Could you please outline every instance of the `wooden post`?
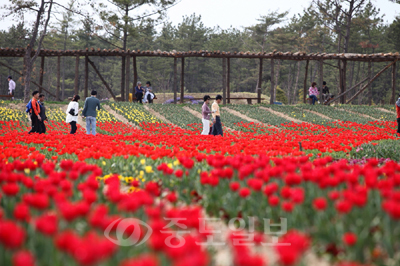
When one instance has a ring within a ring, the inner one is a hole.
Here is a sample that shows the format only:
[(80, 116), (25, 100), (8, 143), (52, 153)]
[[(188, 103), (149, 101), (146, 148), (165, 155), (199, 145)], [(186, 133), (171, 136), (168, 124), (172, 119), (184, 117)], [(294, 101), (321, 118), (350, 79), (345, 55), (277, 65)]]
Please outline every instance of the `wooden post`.
[(230, 58), (227, 58), (227, 103), (230, 104)]
[(79, 55), (76, 55), (75, 73), (74, 84), (74, 93), (75, 95), (79, 94)]
[(386, 70), (394, 64), (396, 63), (397, 59), (391, 63), (384, 68), (379, 72), (371, 79), (369, 81), (364, 87), (360, 90), (350, 99), (345, 103), (348, 104), (351, 102), (361, 93), (377, 78)]
[[(343, 92), (345, 92), (346, 88), (346, 80), (347, 74), (346, 76), (347, 72), (347, 61), (345, 60), (343, 60), (343, 68), (342, 66), (343, 71), (342, 78), (343, 80), (342, 84), (343, 88)], [(342, 97), (343, 103), (343, 105), (346, 101), (346, 95), (345, 93)]]
[(183, 103), (184, 101), (184, 57), (182, 57), (181, 60), (181, 88), (180, 99), (180, 103)]
[(396, 89), (396, 64), (395, 62), (392, 66), (392, 95), (390, 104), (395, 104), (396, 100), (396, 95), (395, 97)]
[(223, 105), (226, 105), (226, 58), (222, 58), (222, 85), (223, 101)]
[[(43, 55), (41, 58), (41, 66), (40, 70), (39, 83), (40, 86), (43, 86), (43, 82), (44, 66), (45, 58)], [(42, 93), (42, 88), (39, 87), (39, 92)]]
[(262, 77), (263, 63), (263, 59), (261, 58), (260, 57), (259, 74), (258, 80), (257, 95), (257, 103), (260, 104), (261, 102), (262, 83)]
[[(321, 88), (320, 93), (321, 94), (322, 94), (323, 78), (323, 60), (321, 59), (319, 63), (319, 82), (318, 86)], [(322, 101), (322, 99), (319, 100)]]
[(85, 74), (84, 91), (84, 96), (85, 98), (88, 97), (88, 81), (89, 77), (88, 72), (89, 71), (88, 68), (88, 56), (85, 56)]
[(305, 74), (304, 82), (303, 91), (303, 103), (306, 103), (307, 88), (308, 68), (309, 64), (309, 60), (306, 61)]
[(272, 57), (271, 62), (271, 83), (270, 100), (270, 104), (274, 104), (275, 100), (275, 91), (274, 76), (275, 76), (274, 73), (274, 60)]
[(138, 78), (137, 69), (136, 56), (133, 56), (132, 60), (133, 62), (133, 77), (134, 75), (133, 83), (133, 87), (132, 94), (134, 97), (135, 93), (135, 87), (137, 86)]
[(116, 100), (116, 98), (114, 94), (109, 86), (96, 67), (92, 61), (88, 58), (88, 61), (91, 65), (96, 73), (107, 89), (110, 93), (114, 100)]
[(121, 88), (121, 101), (125, 101), (125, 79), (126, 63), (126, 58), (125, 56), (121, 56)]
[(126, 56), (126, 74), (125, 76), (126, 80), (125, 84), (126, 88), (125, 90), (126, 96), (126, 101), (129, 101), (129, 95), (130, 79), (130, 56), (128, 56), (130, 55)]
[(173, 86), (174, 100), (174, 104), (178, 103), (177, 102), (177, 59), (178, 58), (174, 57), (174, 71)]
[(60, 96), (60, 81), (61, 73), (60, 75), (61, 69), (61, 56), (58, 56), (57, 61), (57, 82), (56, 95), (56, 99), (60, 99), (59, 94)]
[[(368, 76), (369, 80), (367, 81), (370, 81), (372, 77), (372, 62), (370, 61), (368, 61)], [(372, 86), (369, 87), (368, 98), (368, 103), (370, 107), (372, 104)]]

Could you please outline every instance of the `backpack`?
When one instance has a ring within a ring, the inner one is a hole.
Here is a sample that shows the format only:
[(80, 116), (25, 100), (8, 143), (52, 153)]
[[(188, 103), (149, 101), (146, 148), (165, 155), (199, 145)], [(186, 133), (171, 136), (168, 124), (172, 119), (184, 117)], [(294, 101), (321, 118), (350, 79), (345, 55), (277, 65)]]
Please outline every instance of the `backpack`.
[(26, 108), (26, 113), (30, 113), (32, 108), (32, 100), (30, 100), (26, 106), (27, 110)]

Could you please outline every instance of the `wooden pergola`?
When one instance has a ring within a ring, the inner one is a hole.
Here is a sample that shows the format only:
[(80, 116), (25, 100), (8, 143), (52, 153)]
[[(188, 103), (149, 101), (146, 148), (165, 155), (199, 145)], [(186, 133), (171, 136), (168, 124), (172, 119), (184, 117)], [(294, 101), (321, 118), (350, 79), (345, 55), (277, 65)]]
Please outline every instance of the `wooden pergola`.
[[(341, 103), (350, 103), (378, 77), (386, 70), (391, 67), (392, 73), (391, 104), (395, 102), (396, 82), (396, 63), (400, 58), (399, 53), (357, 54), (352, 53), (342, 54), (328, 53), (280, 52), (274, 51), (269, 53), (209, 51), (207, 50), (180, 52), (176, 51), (167, 52), (158, 50), (152, 51), (129, 50), (125, 51), (117, 49), (114, 50), (87, 48), (84, 50), (49, 50), (45, 49), (40, 51), (39, 56), (41, 58), (39, 83), (31, 82), (38, 87), (40, 91), (45, 91), (57, 99), (59, 99), (60, 87), (60, 81), (61, 57), (75, 57), (75, 81), (74, 86), (75, 94), (78, 94), (78, 83), (80, 58), (84, 57), (85, 70), (84, 97), (88, 97), (88, 81), (89, 63), (114, 99), (116, 98), (110, 87), (99, 71), (95, 64), (91, 61), (89, 57), (101, 56), (102, 57), (125, 57), (127, 61), (126, 68), (121, 70), (126, 72), (125, 88), (121, 87), (121, 95), (126, 95), (125, 99), (130, 99), (128, 97), (130, 89), (134, 90), (138, 79), (136, 57), (162, 57), (173, 58), (174, 80), (173, 78), (174, 98), (174, 102), (177, 103), (177, 70), (178, 58), (181, 62), (180, 101), (183, 102), (184, 96), (184, 64), (185, 58), (192, 57), (218, 58), (222, 59), (223, 80), (223, 104), (230, 103), (230, 58), (246, 58), (259, 60), (259, 68), (257, 98), (257, 102), (261, 104), (261, 91), (263, 68), (263, 60), (269, 60), (271, 65), (271, 76), (274, 77), (274, 68), (275, 60), (285, 60), (306, 61), (306, 65), (303, 92), (303, 101), (306, 103), (308, 66), (310, 61), (319, 61), (319, 70), (318, 83), (322, 85), (323, 79), (323, 68), (325, 60), (337, 60), (339, 66), (342, 62), (342, 67), (338, 67), (340, 80), (340, 93), (334, 100), (340, 99)], [(361, 82), (351, 88), (346, 89), (346, 66), (348, 61), (362, 61), (368, 63), (368, 76)], [(43, 87), (43, 82), (44, 62), (46, 57), (57, 57), (57, 88), (55, 93), (50, 92)], [(0, 48), (0, 57), (23, 57), (26, 49)], [(388, 65), (372, 77), (371, 66), (371, 62), (388, 62)], [(345, 95), (350, 91), (363, 83), (367, 82), (352, 98), (346, 101)], [(271, 77), (271, 103), (273, 105), (274, 93), (274, 79)], [(1, 61), (0, 64), (21, 75), (22, 72), (12, 68)], [(130, 83), (131, 70), (130, 69), (130, 61), (132, 57), (133, 78), (133, 82)], [(36, 51), (32, 51), (33, 55)]]

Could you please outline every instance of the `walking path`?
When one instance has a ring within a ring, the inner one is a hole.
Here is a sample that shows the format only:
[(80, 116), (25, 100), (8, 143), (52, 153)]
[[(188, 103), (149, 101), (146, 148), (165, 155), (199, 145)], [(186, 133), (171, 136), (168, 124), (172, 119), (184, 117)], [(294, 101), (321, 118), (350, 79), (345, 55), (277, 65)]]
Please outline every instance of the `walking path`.
[[(189, 112), (196, 117), (200, 119), (202, 119), (202, 114), (186, 106), (184, 106), (183, 109)], [(225, 129), (229, 131), (236, 131), (226, 126), (224, 126)]]
[(309, 123), (304, 121), (291, 117), (279, 112), (272, 110), (272, 109), (260, 106), (259, 108), (263, 110), (267, 111), (275, 115), (286, 119), (295, 123), (300, 123), (298, 124), (304, 123), (311, 124)]
[(394, 112), (392, 112), (384, 108), (378, 107), (373, 107), (379, 110), (380, 111), (392, 114), (394, 114)]
[(333, 119), (333, 118), (327, 116), (312, 110), (299, 108), (300, 107), (294, 107), (296, 108), (303, 111), (312, 113), (313, 114), (317, 115), (324, 119), (335, 121), (339, 121), (337, 119)]
[(337, 110), (338, 110), (351, 113), (357, 115), (370, 119), (372, 120), (370, 121), (376, 121), (374, 120), (381, 121), (383, 120), (379, 119), (378, 119), (365, 114), (360, 113), (348, 110), (349, 109), (344, 109), (333, 107)]
[(143, 105), (144, 109), (145, 109), (149, 112), (154, 116), (159, 119), (163, 121), (167, 124), (171, 124), (175, 126), (177, 126), (165, 117), (151, 108), (144, 104)]
[(269, 125), (260, 121), (249, 117), (244, 114), (241, 113), (235, 110), (231, 109), (227, 107), (225, 107), (222, 109), (232, 114), (250, 122), (252, 122), (257, 123), (270, 128), (278, 129), (280, 129), (272, 125)]
[(105, 110), (111, 114), (117, 119), (122, 122), (135, 128), (135, 129), (139, 129), (138, 126), (128, 120), (123, 116), (118, 113), (109, 106), (107, 105), (102, 105), (102, 106)]

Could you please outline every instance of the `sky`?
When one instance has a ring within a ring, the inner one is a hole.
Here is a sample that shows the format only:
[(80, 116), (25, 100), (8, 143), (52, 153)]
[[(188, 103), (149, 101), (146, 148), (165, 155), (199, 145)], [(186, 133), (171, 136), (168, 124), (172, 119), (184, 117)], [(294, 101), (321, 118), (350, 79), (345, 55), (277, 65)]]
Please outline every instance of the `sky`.
[[(201, 15), (203, 24), (208, 27), (215, 27), (219, 26), (223, 29), (227, 29), (231, 26), (235, 28), (247, 27), (256, 24), (259, 17), (273, 11), (278, 11), (280, 12), (289, 11), (288, 19), (294, 15), (302, 12), (304, 8), (308, 7), (311, 0), (181, 0), (181, 2), (168, 10), (168, 19), (173, 25), (177, 25), (182, 21), (182, 17), (186, 15), (188, 16), (194, 13)], [(389, 23), (393, 21), (395, 17), (400, 15), (400, 5), (392, 3), (388, 0), (372, 0), (373, 4), (380, 9), (380, 13), (385, 15), (384, 20)], [(6, 30), (16, 22), (6, 18), (0, 21), (0, 30)], [(9, 3), (8, 0), (0, 0), (0, 8)], [(66, 4), (70, 0), (58, 0), (58, 2)], [(32, 20), (35, 17), (24, 17)], [(102, 0), (93, 0), (96, 1), (106, 1)]]

